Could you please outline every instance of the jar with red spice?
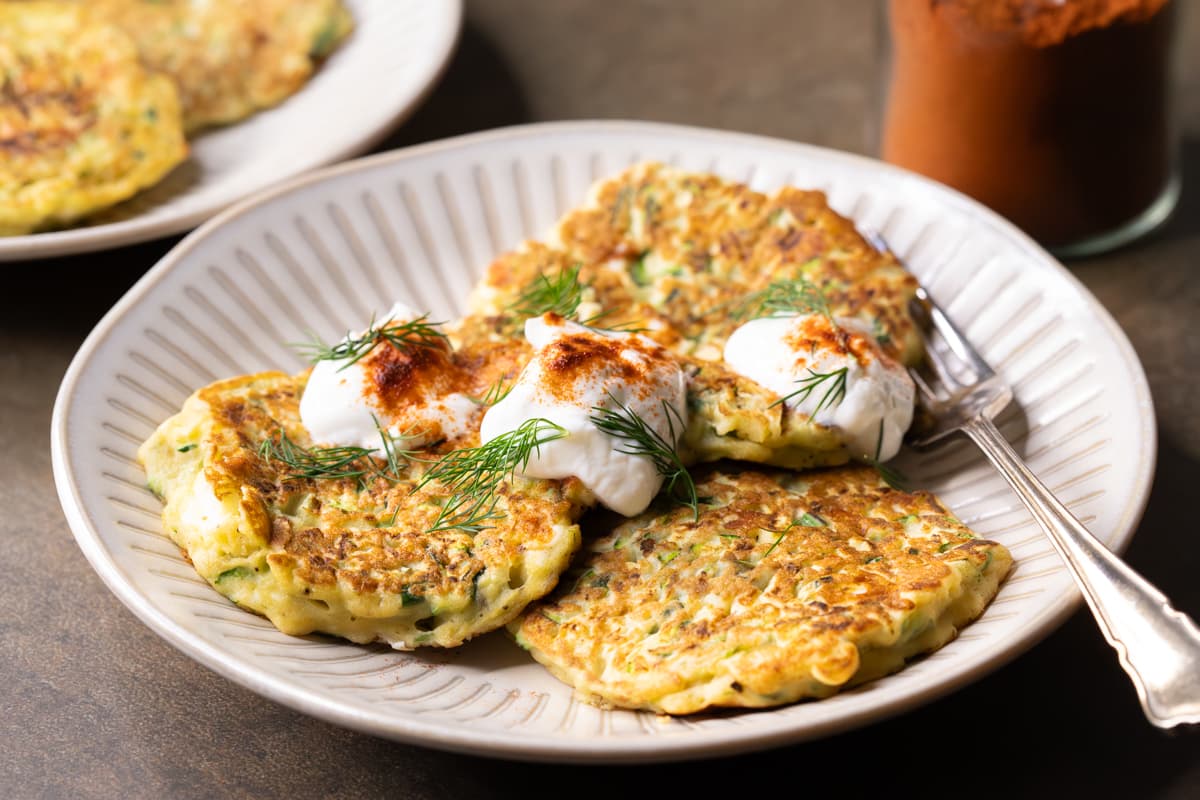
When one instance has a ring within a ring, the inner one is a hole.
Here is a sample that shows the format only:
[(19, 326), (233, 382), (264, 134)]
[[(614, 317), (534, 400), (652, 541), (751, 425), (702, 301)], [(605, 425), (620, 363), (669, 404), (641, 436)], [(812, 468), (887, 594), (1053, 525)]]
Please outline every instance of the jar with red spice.
[(1170, 80), (1175, 3), (1170, 0), (886, 0), (891, 56), (881, 142), (882, 158), (948, 184), (990, 206), (1057, 253), (1067, 256), (1091, 254), (1122, 245), (1148, 232), (1170, 216), (1179, 194), (1176, 134), (1172, 118)]

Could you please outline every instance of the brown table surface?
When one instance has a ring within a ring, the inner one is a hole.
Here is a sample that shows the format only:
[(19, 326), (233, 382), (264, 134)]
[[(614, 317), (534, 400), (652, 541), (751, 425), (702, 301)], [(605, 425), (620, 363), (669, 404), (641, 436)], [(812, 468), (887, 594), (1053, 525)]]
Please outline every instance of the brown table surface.
[[(1088, 615), (1081, 612), (1029, 653), (973, 685), (915, 711), (857, 731), (777, 750), (707, 762), (625, 768), (532, 765), (445, 753), (348, 732), (262, 699), (189, 660), (137, 621), (96, 578), (76, 546), (61, 513), (51, 474), (48, 433), (55, 390), (78, 345), (107, 308), (173, 244), (171, 240), (67, 259), (0, 265), (0, 509), (0, 570), (7, 600), (0, 615), (0, 797), (396, 796), (417, 798), (504, 797), (527, 791), (566, 797), (622, 796), (662, 779), (678, 797), (727, 796), (736, 786), (813, 797), (814, 790), (853, 795), (1043, 796), (1200, 798), (1200, 734), (1165, 735), (1144, 723), (1130, 685)], [(383, 148), (514, 123), (563, 118), (644, 118), (736, 129), (869, 153), (877, 103), (876, 4), (858, 0), (704, 0), (688, 3), (663, 0), (479, 0), (470, 3), (461, 43), (439, 88)], [(1180, 95), (1185, 180), (1182, 204), (1166, 230), (1127, 250), (1070, 265), (1128, 332), (1148, 372), (1160, 426), (1158, 477), (1127, 560), (1194, 616), (1200, 616), (1200, 532), (1194, 502), (1200, 487), (1200, 54), (1200, 7), (1185, 8)]]

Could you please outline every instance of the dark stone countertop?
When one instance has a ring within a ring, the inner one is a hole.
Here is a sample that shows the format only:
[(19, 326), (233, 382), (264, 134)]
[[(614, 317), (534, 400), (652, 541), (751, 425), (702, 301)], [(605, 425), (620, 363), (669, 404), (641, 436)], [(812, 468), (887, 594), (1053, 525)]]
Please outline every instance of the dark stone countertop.
[[(0, 618), (0, 732), (0, 797), (338, 797), (479, 798), (517, 796), (607, 797), (628, 795), (663, 780), (675, 797), (708, 797), (773, 788), (802, 798), (833, 790), (840, 796), (1081, 797), (1200, 798), (1200, 737), (1163, 734), (1143, 722), (1133, 691), (1087, 613), (1079, 613), (1029, 653), (965, 689), (902, 716), (824, 740), (730, 759), (630, 768), (528, 765), (446, 753), (384, 741), (334, 727), (269, 702), (190, 661), (137, 621), (95, 577), (71, 537), (54, 492), (47, 435), (55, 392), (73, 352), (102, 313), (174, 243), (162, 241), (94, 255), (0, 266), (0, 453), (0, 568), (8, 601)], [(874, 3), (782, 0), (668, 2), (664, 0), (479, 0), (468, 3), (467, 28), (442, 84), (383, 148), (513, 123), (580, 117), (642, 118), (738, 129), (869, 153), (878, 104), (877, 24)], [(1121, 252), (1068, 265), (1111, 311), (1132, 340), (1148, 372), (1161, 428), (1157, 477), (1145, 517), (1126, 557), (1191, 615), (1200, 617), (1200, 549), (1191, 504), (1200, 482), (1200, 76), (1200, 9), (1183, 2), (1179, 98), (1184, 137), (1184, 193), (1179, 211), (1163, 232)]]

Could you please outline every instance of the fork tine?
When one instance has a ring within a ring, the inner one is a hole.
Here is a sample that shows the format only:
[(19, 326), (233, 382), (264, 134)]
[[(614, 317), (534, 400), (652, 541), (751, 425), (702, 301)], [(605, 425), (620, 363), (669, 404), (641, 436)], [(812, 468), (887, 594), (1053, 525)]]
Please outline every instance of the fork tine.
[[(1000, 379), (923, 287), (918, 285), (909, 309), (925, 346), (925, 359), (920, 367), (908, 370), (919, 392), (925, 432), (910, 431), (908, 441), (919, 448), (927, 448), (954, 432), (966, 430), (966, 425), (981, 420), (988, 423), (1014, 399), (1011, 389)], [(880, 251), (892, 252), (883, 235), (862, 227), (863, 236)]]
[[(946, 313), (933, 299), (923, 286), (918, 285), (913, 306), (928, 325), (921, 327), (933, 330), (923, 330), (928, 361), (934, 370), (937, 381), (953, 392), (973, 385), (994, 376), (993, 370), (973, 348), (966, 337), (954, 324)], [(892, 252), (889, 244), (880, 232), (863, 226), (860, 230), (869, 243), (878, 250)], [(951, 365), (950, 354), (957, 358), (957, 365)], [(944, 348), (937, 345), (944, 344)]]
[(917, 298), (910, 305), (910, 312), (922, 336), (925, 354), (925, 360), (931, 373), (928, 385), (942, 387), (949, 395), (968, 386), (974, 382), (974, 376), (965, 373), (969, 372), (966, 363), (961, 361), (949, 346), (941, 332), (931, 319), (931, 308)]
[(941, 402), (941, 399), (926, 381), (923, 375), (916, 368), (909, 368), (908, 372), (918, 390), (922, 395), (926, 404), (935, 404)]
[(861, 234), (873, 248), (879, 251), (887, 253), (893, 252), (881, 233), (864, 225), (859, 225), (858, 228)]
[(941, 340), (934, 340), (927, 335), (925, 341), (925, 349), (926, 359), (932, 370), (934, 378), (952, 394), (974, 383), (972, 379), (963, 380), (958, 377), (959, 370), (952, 364), (947, 352), (940, 345), (945, 343)]
[(994, 372), (984, 359), (977, 353), (965, 335), (961, 332), (944, 311), (932, 298), (924, 287), (918, 287), (916, 295), (921, 301), (928, 304), (929, 316), (934, 326), (948, 346), (960, 360), (974, 372), (976, 382), (993, 376)]

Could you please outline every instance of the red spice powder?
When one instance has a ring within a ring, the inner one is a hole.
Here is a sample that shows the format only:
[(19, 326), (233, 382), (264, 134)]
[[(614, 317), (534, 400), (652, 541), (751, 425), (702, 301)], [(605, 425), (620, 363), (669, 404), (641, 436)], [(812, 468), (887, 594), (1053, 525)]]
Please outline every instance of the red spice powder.
[(455, 367), (449, 347), (443, 342), (400, 348), (385, 342), (379, 344), (363, 361), (368, 378), (364, 387), (364, 393), (370, 403), (388, 416), (398, 417), (407, 409), (424, 405), (431, 399), (461, 390), (468, 385), (468, 377)]
[(957, 15), (963, 27), (990, 32), (1016, 34), (1031, 47), (1050, 47), (1087, 32), (1110, 27), (1117, 24), (1139, 23), (1149, 19), (1162, 9), (1168, 0), (933, 0), (932, 5), (939, 6), (946, 14)]
[(1050, 246), (1068, 244), (1121, 226), (1152, 204), (1167, 185), (1174, 156), (1168, 114), (1169, 56), (1174, 4), (1161, 0), (889, 0), (893, 52), (892, 73), (881, 152), (887, 160), (942, 181), (982, 201)]

